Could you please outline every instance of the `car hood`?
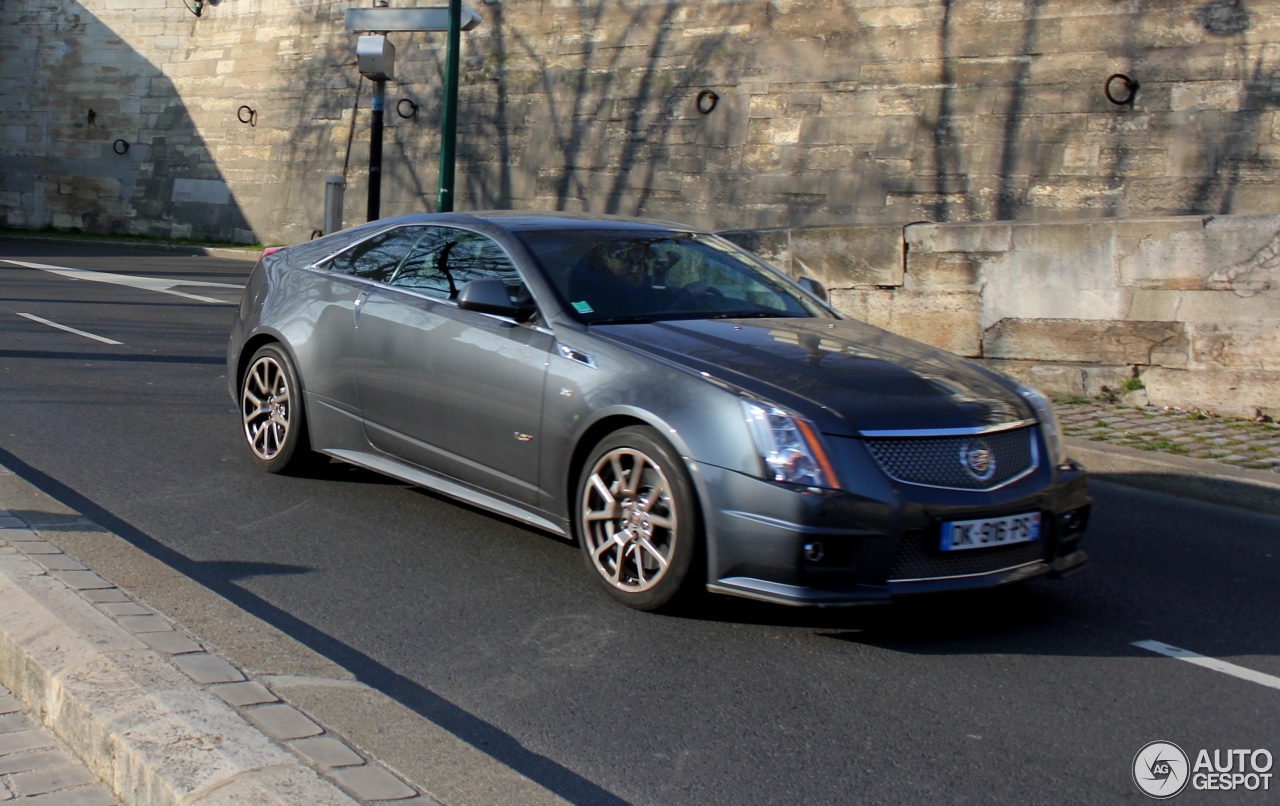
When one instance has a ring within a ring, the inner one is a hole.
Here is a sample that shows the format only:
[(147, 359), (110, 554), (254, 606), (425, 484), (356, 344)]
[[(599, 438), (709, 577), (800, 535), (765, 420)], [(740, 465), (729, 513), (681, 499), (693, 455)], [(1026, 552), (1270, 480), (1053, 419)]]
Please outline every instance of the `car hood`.
[(866, 431), (983, 427), (1032, 418), (1033, 414), (1012, 384), (944, 351), (857, 321), (810, 318), (666, 321), (657, 323), (590, 326), (591, 334), (651, 354), (790, 409), (812, 420), (824, 433), (854, 437)]

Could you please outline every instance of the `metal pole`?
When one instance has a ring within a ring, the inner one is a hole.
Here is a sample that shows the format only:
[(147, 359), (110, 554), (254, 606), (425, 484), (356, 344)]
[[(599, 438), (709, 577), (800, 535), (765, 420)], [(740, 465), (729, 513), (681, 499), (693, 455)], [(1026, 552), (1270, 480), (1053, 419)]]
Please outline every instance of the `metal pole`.
[(340, 231), (342, 227), (344, 186), (346, 181), (341, 174), (326, 174), (326, 179), (323, 234), (328, 235)]
[(369, 157), (368, 201), (367, 220), (371, 222), (380, 218), (380, 199), (382, 164), (383, 126), (383, 114), (386, 80), (375, 80), (371, 109), (371, 139)]
[(437, 206), (437, 212), (453, 212), (454, 206), (455, 156), (461, 12), (461, 0), (450, 0), (445, 71), (445, 83)]

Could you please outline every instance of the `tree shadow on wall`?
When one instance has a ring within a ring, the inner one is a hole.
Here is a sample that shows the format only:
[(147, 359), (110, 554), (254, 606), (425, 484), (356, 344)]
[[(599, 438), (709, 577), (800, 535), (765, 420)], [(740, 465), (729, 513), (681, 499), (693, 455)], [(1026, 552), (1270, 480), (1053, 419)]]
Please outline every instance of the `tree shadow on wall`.
[(257, 240), (170, 78), (129, 45), (110, 26), (78, 3), (38, 4), (32, 0), (11, 0), (0, 7), (0, 72), (8, 86), (0, 94), (0, 112), (11, 133), (23, 126), (22, 138), (6, 140), (0, 153), (0, 188), (9, 192), (0, 205), (11, 227), (79, 229), (88, 231), (247, 242)]

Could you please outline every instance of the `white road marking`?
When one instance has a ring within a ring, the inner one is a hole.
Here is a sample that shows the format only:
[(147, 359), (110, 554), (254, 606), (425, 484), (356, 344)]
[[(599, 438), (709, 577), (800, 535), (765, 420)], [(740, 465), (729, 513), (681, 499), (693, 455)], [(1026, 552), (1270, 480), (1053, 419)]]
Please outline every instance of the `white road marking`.
[(15, 312), (17, 315), (48, 326), (111, 345), (121, 345), (124, 343), (90, 333), (45, 319), (29, 313)]
[(1185, 661), (1209, 669), (1275, 689), (1280, 690), (1280, 678), (1231, 663), (1152, 640), (1133, 642), (1133, 645), (1169, 657)]
[(226, 301), (172, 290), (176, 286), (216, 287), (220, 288), (243, 289), (240, 285), (195, 280), (143, 277), (124, 275), (101, 271), (71, 268), (1, 258), (0, 261), (31, 269), (45, 271), (73, 279), (107, 283), (127, 286), (164, 293), (196, 301), (219, 304), (231, 304)]

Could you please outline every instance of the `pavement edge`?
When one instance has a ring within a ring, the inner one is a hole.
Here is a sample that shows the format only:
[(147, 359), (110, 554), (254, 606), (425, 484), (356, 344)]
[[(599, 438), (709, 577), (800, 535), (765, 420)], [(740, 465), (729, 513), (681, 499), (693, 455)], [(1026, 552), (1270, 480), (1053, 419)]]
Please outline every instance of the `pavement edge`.
[[(0, 546), (0, 681), (128, 806), (168, 806), (172, 804), (271, 803), (312, 803), (327, 806), (349, 806), (356, 802), (242, 719), (239, 714), (179, 672), (158, 653), (99, 610), (81, 594), (115, 590), (92, 571), (61, 567), (78, 565), (5, 513)], [(32, 558), (45, 556), (53, 570)]]
[(1068, 437), (1063, 439), (1068, 454), (1082, 463), (1094, 479), (1165, 493), (1272, 515), (1280, 515), (1280, 475), (1269, 471), (1243, 469), (1204, 460), (1156, 452), (1151, 452), (1084, 439)]
[(212, 247), (187, 244), (170, 244), (140, 241), (62, 237), (39, 235), (28, 235), (5, 233), (0, 235), (0, 240), (9, 240), (90, 246), (97, 245), (104, 245), (112, 248), (127, 247), (164, 252), (174, 252), (187, 256), (205, 256), (228, 259), (256, 261), (262, 254), (262, 249), (255, 249), (228, 247)]
[[(393, 801), (398, 806), (445, 803), (460, 806), (513, 802), (533, 806), (564, 806), (564, 798), (386, 694), (356, 679), (351, 672), (113, 531), (106, 529), (36, 484), (57, 484), (56, 480), (31, 480), (0, 464), (0, 545), (20, 527), (36, 550), (26, 557), (46, 567), (69, 568), (47, 574), (86, 585), (79, 593), (101, 615), (107, 615), (208, 693), (216, 696), (291, 755), (362, 803)], [(306, 797), (278, 800), (249, 798), (236, 803), (313, 803)], [(6, 629), (7, 613), (0, 608), (0, 634)], [(0, 658), (0, 683), (4, 680), (3, 662)]]

